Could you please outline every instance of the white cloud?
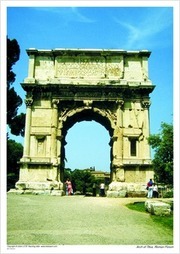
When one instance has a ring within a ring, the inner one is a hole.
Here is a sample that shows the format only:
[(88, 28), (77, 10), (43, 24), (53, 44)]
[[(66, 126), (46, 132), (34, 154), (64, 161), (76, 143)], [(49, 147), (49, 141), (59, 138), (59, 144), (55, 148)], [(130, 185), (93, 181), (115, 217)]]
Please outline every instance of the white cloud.
[(169, 9), (165, 8), (156, 8), (149, 11), (148, 12), (148, 8), (146, 15), (142, 15), (141, 20), (141, 21), (137, 23), (135, 18), (133, 22), (124, 22), (117, 18), (114, 18), (115, 22), (119, 24), (121, 27), (126, 29), (126, 33), (125, 33), (127, 36), (126, 47), (130, 48), (137, 47), (141, 48), (144, 45), (151, 45), (151, 47), (155, 46), (155, 45), (163, 43), (163, 41), (158, 41), (154, 38), (156, 37), (162, 32), (168, 28), (172, 23), (172, 18), (170, 14)]
[(40, 7), (38, 8), (33, 8), (37, 11), (42, 11), (57, 14), (63, 19), (66, 24), (70, 22), (90, 23), (92, 23), (96, 21), (89, 18), (81, 13), (80, 8), (74, 7)]
[(71, 8), (72, 12), (79, 22), (90, 23), (96, 22), (95, 21), (89, 18), (84, 15), (82, 15), (79, 9), (80, 8), (74, 7)]

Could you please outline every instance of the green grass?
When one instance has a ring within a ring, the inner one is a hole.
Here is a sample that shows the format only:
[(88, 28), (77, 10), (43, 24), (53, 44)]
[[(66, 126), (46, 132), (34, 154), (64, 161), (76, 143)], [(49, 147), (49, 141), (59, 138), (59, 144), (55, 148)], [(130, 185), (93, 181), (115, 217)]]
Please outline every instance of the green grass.
[(156, 223), (159, 224), (165, 228), (168, 228), (173, 230), (173, 215), (167, 216), (161, 216), (151, 215), (152, 220)]
[(131, 203), (126, 205), (129, 209), (134, 210), (141, 212), (146, 212), (145, 207), (145, 202), (133, 202), (135, 203)]
[[(167, 216), (161, 216), (153, 215), (149, 214), (154, 223), (155, 223), (162, 226), (162, 227), (166, 228), (173, 229), (173, 215)], [(145, 209), (145, 202), (134, 202), (136, 203), (131, 203), (126, 205), (129, 209), (141, 212), (148, 213)]]

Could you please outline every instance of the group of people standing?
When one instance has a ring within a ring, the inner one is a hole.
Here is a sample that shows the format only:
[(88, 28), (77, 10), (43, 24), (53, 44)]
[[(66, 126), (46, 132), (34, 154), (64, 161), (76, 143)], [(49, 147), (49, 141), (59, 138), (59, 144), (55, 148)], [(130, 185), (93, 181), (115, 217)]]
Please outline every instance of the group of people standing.
[[(65, 183), (66, 189), (66, 195), (68, 195), (69, 196), (74, 194), (73, 192), (73, 188), (72, 183), (69, 178), (68, 178)], [(105, 184), (103, 183), (101, 183), (99, 187), (99, 196), (104, 197), (105, 195)], [(94, 182), (93, 187), (93, 196), (96, 196), (97, 194), (97, 186)], [(85, 188), (83, 188), (83, 189), (83, 193), (85, 196), (86, 192)]]
[[(147, 185), (146, 189), (148, 190), (147, 197), (148, 198), (158, 198), (159, 194), (158, 196), (158, 188), (157, 184), (156, 184), (151, 180), (153, 179), (150, 179), (147, 184)], [(70, 180), (71, 179), (67, 179), (65, 183), (66, 187), (66, 195), (73, 195), (73, 189), (72, 184)], [(99, 188), (100, 192), (99, 194), (101, 197), (105, 196), (105, 184), (103, 183), (100, 184), (100, 190)], [(93, 187), (93, 196), (96, 196), (96, 184), (94, 184)]]
[(148, 190), (147, 197), (150, 198), (158, 198), (159, 194), (158, 196), (158, 188), (157, 184), (156, 184), (151, 180), (153, 179), (150, 179), (147, 184), (146, 190), (147, 189)]

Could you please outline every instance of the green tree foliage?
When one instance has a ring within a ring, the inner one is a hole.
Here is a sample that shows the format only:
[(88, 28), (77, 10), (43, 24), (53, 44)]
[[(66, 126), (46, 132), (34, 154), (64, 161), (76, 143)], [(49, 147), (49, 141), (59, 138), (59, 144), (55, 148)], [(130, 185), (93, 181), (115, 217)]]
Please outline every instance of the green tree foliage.
[(12, 70), (14, 64), (19, 60), (20, 52), (20, 48), (16, 39), (11, 40), (7, 37), (7, 123), (11, 129), (11, 133), (15, 135), (19, 135), (23, 136), (24, 134), (25, 118), (25, 114), (17, 115), (19, 107), (22, 105), (22, 100), (21, 98), (16, 92), (12, 86), (15, 80), (16, 75)]
[(71, 176), (72, 172), (70, 168), (66, 168), (64, 171), (64, 183), (68, 178), (71, 179)]
[(19, 170), (19, 164), (17, 163), (20, 159), (22, 157), (23, 151), (23, 146), (19, 143), (18, 143), (13, 140), (7, 138), (7, 190), (11, 189), (9, 188), (14, 188), (15, 182), (17, 182), (18, 178)]
[(8, 139), (7, 142), (7, 173), (13, 173), (17, 174), (19, 170), (18, 162), (22, 156), (23, 152), (23, 148), (22, 144), (15, 142), (14, 140)]
[[(17, 41), (15, 39), (11, 40), (7, 37), (7, 60), (7, 115), (7, 124), (9, 127), (11, 131), (11, 133), (18, 136), (19, 135), (24, 136), (25, 118), (25, 114), (21, 113), (22, 114), (18, 115), (18, 110), (21, 105), (22, 105), (22, 101), (21, 97), (17, 94), (13, 86), (13, 84), (15, 81), (16, 74), (12, 71), (13, 67), (19, 59), (20, 53), (20, 48)], [(19, 161), (23, 154), (23, 147), (21, 144), (17, 143), (13, 140), (12, 140), (7, 137), (7, 190), (8, 190), (13, 187), (15, 183), (18, 179), (19, 166), (17, 162)]]
[(20, 48), (17, 41), (15, 39), (11, 40), (8, 37), (7, 40), (7, 87), (10, 88), (10, 87), (15, 81), (15, 77), (17, 76), (13, 73), (12, 68), (15, 63), (19, 60), (20, 52)]
[(65, 169), (64, 176), (64, 183), (68, 177), (71, 181), (73, 186), (73, 190), (74, 192), (78, 191), (84, 194), (88, 192), (92, 192), (93, 190), (93, 184), (97, 182), (96, 181), (95, 177), (91, 175), (91, 173), (85, 170), (82, 170), (76, 169), (73, 171), (72, 171), (69, 169)]
[(10, 125), (9, 123), (10, 130), (11, 128), (11, 133), (18, 136), (19, 135), (24, 136), (25, 126), (25, 115), (26, 114), (22, 113), (16, 116), (16, 117), (12, 119)]
[(161, 183), (173, 185), (173, 126), (172, 124), (162, 123), (161, 126), (161, 132), (158, 134), (151, 135), (148, 139), (148, 141), (151, 146), (155, 151), (155, 153), (153, 161), (152, 161), (155, 174), (156, 180), (157, 181)]

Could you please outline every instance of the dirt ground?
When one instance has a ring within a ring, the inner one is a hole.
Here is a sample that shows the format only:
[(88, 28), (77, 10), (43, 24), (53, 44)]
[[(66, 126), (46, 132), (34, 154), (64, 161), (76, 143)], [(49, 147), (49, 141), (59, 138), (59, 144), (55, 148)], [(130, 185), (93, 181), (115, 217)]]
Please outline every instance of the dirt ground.
[(32, 195), (18, 195), (9, 193), (7, 199), (7, 239), (8, 245), (173, 245), (173, 234), (172, 230), (158, 226), (152, 221), (150, 214), (134, 211), (127, 208), (124, 204), (135, 202), (140, 202), (145, 201), (145, 198), (118, 198), (96, 197), (72, 196), (66, 196), (62, 197), (56, 196)]

